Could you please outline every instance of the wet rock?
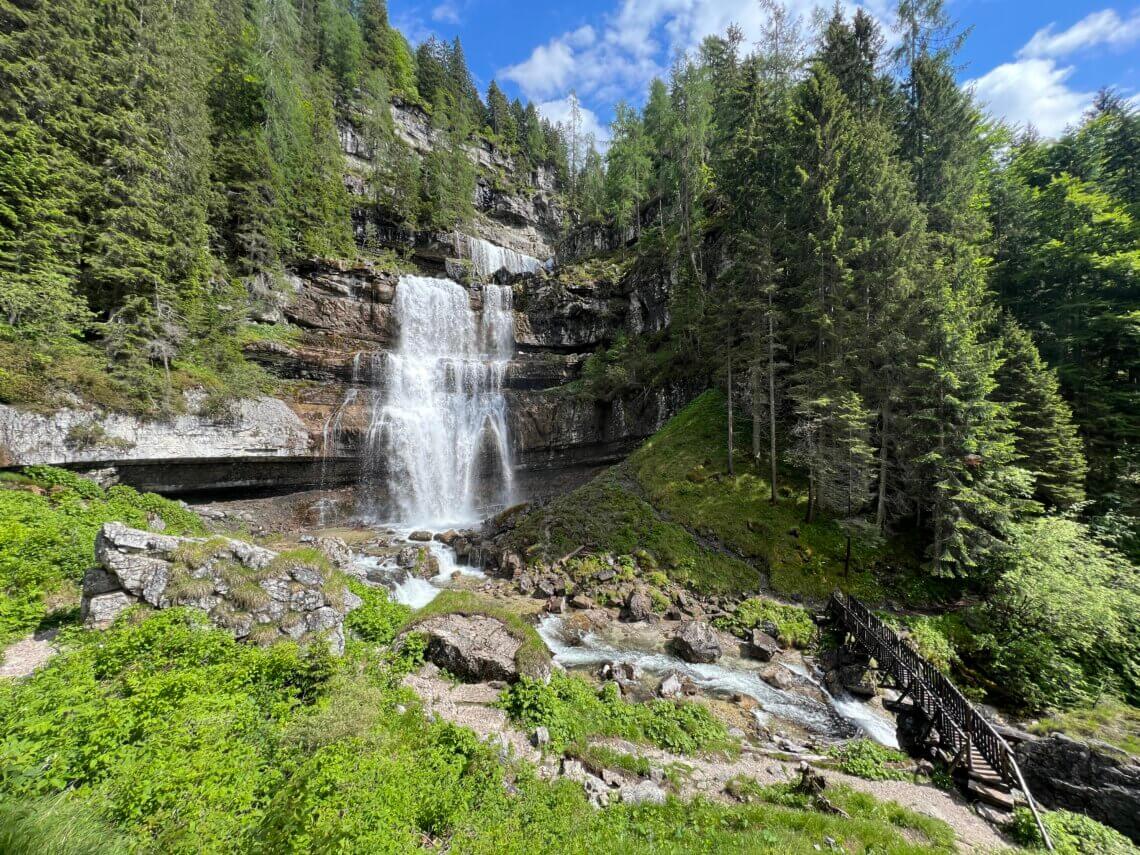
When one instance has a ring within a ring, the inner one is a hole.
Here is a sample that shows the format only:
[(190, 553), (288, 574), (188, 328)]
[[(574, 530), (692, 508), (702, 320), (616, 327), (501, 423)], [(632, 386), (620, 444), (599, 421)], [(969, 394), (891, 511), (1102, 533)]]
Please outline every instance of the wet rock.
[(583, 594), (576, 594), (570, 599), (569, 603), (572, 608), (581, 610), (594, 608), (595, 604), (591, 599)]
[(408, 536), (408, 540), (419, 542), (428, 542), (432, 540), (432, 533), (425, 530), (418, 530), (411, 532)]
[(448, 546), (452, 546), (457, 539), (459, 539), (460, 535), (456, 530), (452, 529), (434, 535), (434, 540), (441, 542)]
[(754, 629), (751, 634), (748, 647), (749, 654), (760, 661), (765, 662), (771, 661), (780, 651), (779, 644), (773, 636), (759, 629)]
[(662, 698), (669, 699), (675, 699), (684, 696), (692, 696), (699, 693), (699, 689), (689, 676), (671, 672), (664, 677), (657, 688), (657, 695)]
[(672, 650), (682, 659), (691, 663), (711, 663), (719, 659), (723, 652), (717, 634), (711, 626), (701, 621), (690, 621), (682, 624), (671, 644)]
[(561, 630), (561, 636), (566, 643), (575, 646), (581, 644), (586, 634), (602, 629), (609, 624), (610, 618), (609, 614), (600, 608), (572, 612), (563, 619)]
[(769, 685), (784, 691), (791, 689), (796, 683), (796, 677), (790, 670), (778, 665), (768, 665), (759, 672), (760, 678)]
[(552, 596), (547, 601), (545, 605), (545, 611), (552, 614), (562, 614), (566, 609), (566, 601), (565, 597), (557, 596)]
[(652, 602), (648, 595), (644, 590), (639, 589), (632, 592), (628, 597), (626, 601), (626, 618), (632, 622), (645, 621), (650, 619), (653, 615)]
[(540, 597), (553, 598), (556, 594), (556, 586), (554, 582), (551, 578), (542, 578), (537, 582), (535, 594)]
[(480, 682), (492, 680), (516, 681), (520, 675), (514, 658), (521, 644), (507, 629), (501, 621), (482, 615), (447, 614), (432, 618), (417, 625), (416, 631), (426, 634), (428, 641), (424, 658), (467, 682)]

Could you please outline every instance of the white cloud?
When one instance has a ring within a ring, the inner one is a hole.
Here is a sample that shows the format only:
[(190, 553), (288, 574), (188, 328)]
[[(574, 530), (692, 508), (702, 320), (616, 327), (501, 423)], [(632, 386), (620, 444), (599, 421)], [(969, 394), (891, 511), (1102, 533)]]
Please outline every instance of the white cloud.
[(1106, 9), (1088, 15), (1067, 29), (1060, 32), (1054, 32), (1055, 22), (1039, 30), (1018, 53), (1018, 59), (1039, 58), (1061, 58), (1082, 50), (1102, 46), (1125, 48), (1140, 39), (1140, 9), (1134, 11), (1127, 19), (1122, 19), (1115, 9)]
[(1069, 125), (1077, 122), (1093, 100), (1094, 93), (1073, 91), (1065, 83), (1075, 69), (1071, 67), (1059, 68), (1052, 59), (1028, 58), (998, 66), (986, 74), (965, 84), (973, 88), (977, 98), (991, 113), (1017, 125), (1031, 125), (1045, 136), (1057, 136)]
[[(608, 146), (609, 138), (609, 129), (601, 123), (596, 114), (592, 110), (579, 103), (582, 120), (582, 133), (586, 135), (592, 134), (599, 150), (604, 152)], [(537, 109), (541, 115), (552, 122), (557, 123), (567, 124), (569, 120), (571, 111), (571, 95), (561, 98), (537, 103)]]
[[(498, 77), (515, 82), (529, 99), (551, 101), (564, 96), (572, 89), (593, 103), (609, 103), (622, 99), (639, 100), (652, 77), (666, 74), (672, 58), (682, 52), (693, 51), (707, 35), (723, 34), (731, 23), (741, 27), (747, 44), (759, 39), (768, 15), (758, 0), (622, 0), (616, 9), (604, 18), (599, 31), (588, 25), (562, 34), (535, 48), (526, 60), (499, 70)], [(830, 5), (822, 0), (792, 0), (787, 4), (792, 12), (806, 16), (814, 10)], [(870, 0), (862, 4), (885, 19), (888, 15), (889, 0)], [(851, 12), (857, 3), (843, 2), (844, 8)]]
[(461, 23), (460, 10), (454, 2), (444, 2), (432, 8), (431, 15), (432, 20), (437, 22), (453, 24)]

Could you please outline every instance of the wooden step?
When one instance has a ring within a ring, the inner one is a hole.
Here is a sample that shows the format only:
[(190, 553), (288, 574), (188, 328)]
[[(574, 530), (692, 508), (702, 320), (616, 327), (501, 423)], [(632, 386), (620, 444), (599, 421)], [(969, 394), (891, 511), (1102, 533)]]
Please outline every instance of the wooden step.
[(988, 804), (1008, 810), (1012, 810), (1015, 805), (1015, 800), (1009, 792), (985, 785), (971, 778), (967, 783), (967, 794), (972, 797)]

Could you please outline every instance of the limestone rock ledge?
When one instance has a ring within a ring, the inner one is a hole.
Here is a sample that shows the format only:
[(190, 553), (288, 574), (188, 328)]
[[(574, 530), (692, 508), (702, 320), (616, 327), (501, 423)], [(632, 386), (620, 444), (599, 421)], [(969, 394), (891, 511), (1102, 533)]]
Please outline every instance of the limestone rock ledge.
[(228, 418), (217, 420), (189, 413), (160, 421), (147, 421), (130, 415), (67, 407), (46, 415), (0, 404), (0, 456), (4, 465), (54, 464), (86, 461), (287, 456), (309, 455), (312, 442), (303, 422), (283, 401), (269, 397), (236, 401)]
[(126, 607), (143, 602), (157, 609), (182, 606), (203, 610), (214, 624), (232, 633), (234, 637), (265, 645), (281, 640), (307, 641), (324, 637), (338, 656), (344, 649), (344, 619), (348, 612), (360, 605), (360, 599), (348, 590), (343, 579), (328, 569), (237, 540), (173, 537), (130, 528), (120, 523), (105, 523), (97, 537), (95, 548), (98, 565), (89, 570), (83, 581), (81, 612), (87, 627), (106, 628)]

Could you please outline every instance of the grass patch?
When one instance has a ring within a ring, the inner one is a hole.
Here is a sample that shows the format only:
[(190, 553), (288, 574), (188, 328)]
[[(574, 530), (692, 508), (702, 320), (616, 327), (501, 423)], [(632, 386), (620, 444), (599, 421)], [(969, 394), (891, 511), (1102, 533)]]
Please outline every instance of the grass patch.
[(882, 600), (884, 592), (874, 573), (889, 557), (882, 547), (854, 541), (850, 575), (843, 575), (846, 535), (836, 521), (825, 518), (805, 524), (806, 494), (792, 481), (785, 482), (786, 492), (774, 506), (770, 502), (770, 483), (745, 452), (749, 442), (746, 429), (740, 432), (734, 463), (735, 477), (727, 477), (727, 415), (723, 395), (713, 390), (702, 395), (669, 422), (629, 458), (628, 467), (653, 504), (673, 520), (696, 532), (707, 533), (734, 551), (768, 569), (771, 585), (778, 592), (822, 599), (837, 587), (864, 599)]
[(152, 515), (163, 519), (168, 534), (196, 535), (205, 532), (199, 517), (182, 506), (154, 494), (143, 494), (121, 484), (105, 489), (66, 470), (41, 466), (26, 468), (21, 475), (0, 480), (0, 644), (36, 629), (48, 614), (48, 603), (70, 606), (78, 603), (78, 586), (86, 570), (92, 565), (95, 536), (104, 522), (117, 521), (145, 530)]
[(583, 741), (569, 745), (564, 752), (567, 756), (580, 760), (586, 768), (598, 776), (605, 769), (625, 771), (637, 776), (646, 777), (651, 773), (651, 764), (647, 758), (616, 750), (608, 746)]
[[(884, 802), (843, 785), (827, 787), (826, 796), (835, 806), (847, 812), (855, 822), (867, 821), (919, 835), (931, 846), (940, 851), (951, 852), (956, 850), (954, 833), (945, 823), (910, 810), (894, 802)], [(758, 802), (806, 811), (813, 810), (811, 797), (796, 790), (796, 785), (791, 783), (762, 786), (752, 779), (738, 779), (729, 782), (726, 788), (731, 795), (744, 802)], [(891, 848), (887, 851), (912, 851)], [(868, 848), (867, 852), (880, 850)]]
[(649, 553), (670, 579), (704, 593), (719, 594), (759, 589), (759, 578), (755, 570), (744, 562), (703, 546), (681, 525), (660, 520), (650, 505), (632, 493), (623, 483), (620, 470), (609, 470), (582, 487), (526, 514), (509, 536), (509, 542), (516, 550), (525, 551), (537, 544), (548, 559), (556, 559), (581, 546), (595, 552), (608, 552), (619, 555), (632, 555), (642, 550)]
[(514, 657), (520, 673), (532, 677), (538, 677), (549, 671), (551, 660), (548, 648), (534, 627), (518, 612), (495, 601), (467, 591), (445, 590), (427, 605), (413, 614), (404, 624), (400, 631), (414, 630), (416, 626), (433, 617), (449, 614), (482, 615), (496, 619), (503, 623), (512, 635), (522, 643)]
[(911, 763), (905, 754), (883, 746), (869, 739), (857, 739), (828, 749), (828, 755), (837, 761), (836, 768), (845, 773), (869, 780), (911, 780), (914, 776), (910, 769)]
[(1140, 710), (1117, 699), (1106, 697), (1093, 707), (1077, 708), (1042, 719), (1029, 726), (1030, 732), (1043, 735), (1054, 732), (1060, 732), (1074, 738), (1091, 739), (1106, 743), (1134, 756), (1140, 756)]
[[(1054, 847), (1054, 851), (1062, 855), (1136, 855), (1140, 850), (1124, 835), (1084, 815), (1058, 809), (1058, 811), (1042, 811), (1042, 818)], [(1013, 820), (1008, 827), (1011, 836), (1022, 846), (1046, 851), (1033, 815), (1026, 807), (1015, 808)]]
[(776, 639), (783, 644), (803, 649), (811, 645), (817, 633), (817, 628), (811, 615), (802, 607), (782, 604), (769, 599), (757, 597), (743, 601), (730, 616), (713, 621), (718, 627), (745, 638), (752, 629), (769, 625), (774, 626)]
[(525, 678), (504, 690), (499, 703), (512, 720), (528, 731), (541, 726), (548, 728), (553, 749), (560, 752), (573, 744), (582, 744), (592, 737), (618, 737), (655, 746), (675, 753), (688, 754), (718, 750), (731, 751), (737, 746), (721, 723), (702, 704), (657, 700), (644, 704), (624, 701), (616, 684), (606, 683), (599, 690), (579, 675), (555, 673), (549, 683)]
[[(464, 728), (424, 718), (417, 701), (377, 649), (356, 642), (341, 661), (287, 642), (264, 649), (236, 642), (190, 610), (171, 609), (97, 633), (68, 631), (65, 651), (27, 680), (0, 682), (0, 716), (7, 738), (0, 768), (0, 851), (91, 855), (135, 851), (172, 853), (399, 852), (430, 850), (508, 855), (547, 851), (572, 854), (743, 852), (814, 855), (830, 836), (848, 852), (935, 853), (947, 851), (950, 829), (936, 820), (911, 817), (896, 806), (830, 789), (827, 794), (852, 815), (846, 820), (772, 798), (734, 805), (702, 801), (592, 809), (581, 786), (569, 781), (542, 782), (528, 764), (502, 764), (495, 749)], [(68, 848), (63, 834), (94, 844)]]

